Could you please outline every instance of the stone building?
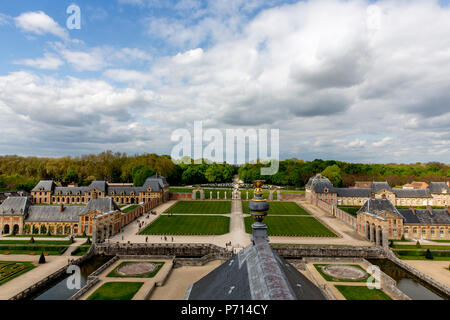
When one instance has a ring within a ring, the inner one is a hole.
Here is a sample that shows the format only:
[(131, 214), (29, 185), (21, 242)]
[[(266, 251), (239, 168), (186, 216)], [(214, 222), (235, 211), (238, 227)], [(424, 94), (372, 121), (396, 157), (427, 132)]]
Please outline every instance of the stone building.
[(34, 205), (27, 197), (10, 197), (3, 202), (0, 206), (0, 229), (2, 234), (28, 234), (45, 235), (49, 233), (53, 235), (81, 235), (85, 234), (93, 237), (98, 241), (108, 238), (120, 231), (123, 226), (134, 220), (145, 212), (158, 205), (157, 201), (148, 202), (129, 212), (122, 212), (112, 198), (98, 198), (95, 193), (86, 205), (77, 206), (75, 205), (68, 206), (62, 205)]
[(112, 198), (118, 205), (127, 204), (134, 204), (151, 202), (156, 199), (161, 203), (169, 200), (169, 185), (164, 177), (156, 175), (147, 179), (142, 187), (138, 187), (126, 185), (111, 184), (105, 181), (95, 181), (86, 187), (57, 187), (54, 181), (40, 181), (31, 192), (32, 202), (36, 204), (88, 204), (95, 194), (99, 197), (105, 197)]
[(400, 240), (403, 236), (407, 239), (446, 240), (450, 240), (450, 212), (448, 206), (444, 209), (433, 209), (430, 207), (424, 210), (417, 210), (412, 207), (409, 209), (397, 209), (389, 199), (380, 199), (370, 198), (366, 202), (357, 213), (357, 229), (358, 233), (366, 237), (373, 242), (379, 245), (387, 245), (387, 239)]
[(379, 199), (389, 199), (396, 206), (438, 206), (443, 207), (450, 204), (450, 188), (447, 182), (431, 182), (426, 189), (392, 189), (387, 182), (372, 182), (369, 188), (335, 188), (330, 181), (330, 180), (320, 174), (310, 178), (306, 186), (306, 199), (314, 204), (318, 200), (322, 200), (330, 204), (356, 206), (361, 206), (373, 195)]

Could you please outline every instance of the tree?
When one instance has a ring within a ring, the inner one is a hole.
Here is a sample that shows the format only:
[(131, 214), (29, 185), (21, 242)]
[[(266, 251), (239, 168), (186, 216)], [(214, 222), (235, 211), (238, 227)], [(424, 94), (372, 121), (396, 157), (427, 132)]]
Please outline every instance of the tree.
[(342, 183), (342, 180), (341, 171), (338, 165), (334, 164), (336, 165), (329, 166), (323, 171), (320, 173), (324, 176), (328, 178), (333, 185), (333, 186), (338, 187), (340, 187)]
[(31, 243), (35, 243), (35, 241), (34, 237), (31, 237), (30, 242)]
[(44, 264), (46, 261), (45, 257), (43, 252), (42, 251), (39, 259), (39, 264)]
[(147, 178), (151, 177), (156, 173), (147, 167), (143, 165), (138, 165), (133, 168), (132, 173), (133, 184), (136, 186), (143, 186)]
[(421, 245), (419, 241), (417, 241), (416, 244), (416, 248), (421, 248)]
[(435, 259), (434, 258), (432, 252), (431, 253), (430, 249), (427, 249), (426, 253), (425, 254), (425, 258), (431, 260)]

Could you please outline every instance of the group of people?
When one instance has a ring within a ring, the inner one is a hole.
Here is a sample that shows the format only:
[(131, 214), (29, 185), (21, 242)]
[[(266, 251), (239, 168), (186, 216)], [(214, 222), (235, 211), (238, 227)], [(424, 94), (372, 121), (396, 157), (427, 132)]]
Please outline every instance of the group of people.
[[(163, 237), (161, 237), (161, 241), (163, 241), (163, 240), (167, 242), (168, 240), (169, 242), (169, 238), (165, 236)], [(174, 238), (172, 236), (171, 238), (171, 242), (174, 242)]]

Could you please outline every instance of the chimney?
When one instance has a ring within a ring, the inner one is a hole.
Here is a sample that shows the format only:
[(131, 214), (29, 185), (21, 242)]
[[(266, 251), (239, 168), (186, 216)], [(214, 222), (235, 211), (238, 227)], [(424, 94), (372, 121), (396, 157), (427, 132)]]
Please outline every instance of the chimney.
[(432, 207), (429, 205), (427, 205), (427, 209), (429, 212), (431, 216), (433, 214)]
[(61, 204), (60, 207), (60, 212), (62, 213), (64, 210), (65, 209), (63, 204)]
[(411, 213), (412, 212), (415, 216), (416, 211), (415, 213), (415, 208), (412, 206), (410, 206)]

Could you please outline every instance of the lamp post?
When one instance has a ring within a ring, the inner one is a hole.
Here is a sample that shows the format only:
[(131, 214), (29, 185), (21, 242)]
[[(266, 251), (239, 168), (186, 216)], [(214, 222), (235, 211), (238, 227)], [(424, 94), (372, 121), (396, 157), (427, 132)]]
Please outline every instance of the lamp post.
[(266, 199), (263, 198), (263, 192), (262, 187), (265, 181), (263, 180), (258, 180), (253, 182), (255, 188), (254, 193), (254, 197), (249, 203), (249, 208), (251, 215), (255, 221), (252, 225), (252, 230), (253, 230), (251, 238), (253, 244), (259, 240), (268, 241), (267, 228), (263, 221), (266, 216), (269, 209), (269, 204)]

